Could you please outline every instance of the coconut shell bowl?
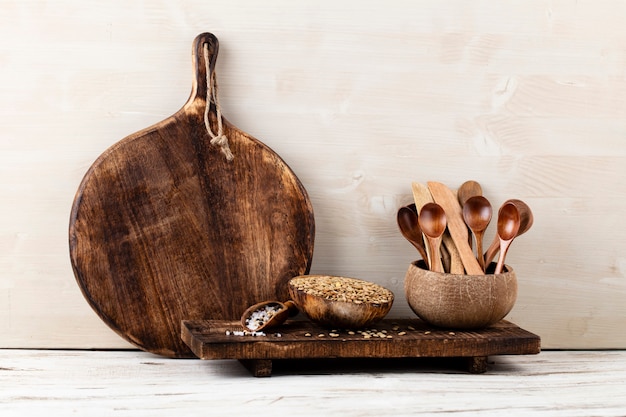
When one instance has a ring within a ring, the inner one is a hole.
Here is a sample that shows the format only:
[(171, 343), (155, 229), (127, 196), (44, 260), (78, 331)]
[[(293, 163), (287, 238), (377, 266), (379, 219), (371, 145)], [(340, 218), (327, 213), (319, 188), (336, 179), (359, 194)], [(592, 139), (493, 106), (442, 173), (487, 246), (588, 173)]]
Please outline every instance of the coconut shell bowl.
[(302, 312), (313, 322), (323, 327), (339, 329), (357, 329), (366, 327), (384, 318), (392, 307), (394, 295), (391, 291), (375, 283), (353, 278), (323, 275), (303, 275), (291, 279), (288, 286), (291, 298), (298, 308)]
[[(505, 265), (504, 272), (499, 274), (487, 273), (483, 275), (465, 275), (435, 272), (428, 270), (424, 261), (419, 260), (410, 264), (405, 277), (405, 293), (409, 306), (420, 319), (433, 326), (452, 329), (479, 329), (487, 327), (500, 321), (510, 312), (514, 305), (517, 297), (517, 281), (515, 273), (511, 267)], [(495, 264), (486, 270), (493, 270)]]

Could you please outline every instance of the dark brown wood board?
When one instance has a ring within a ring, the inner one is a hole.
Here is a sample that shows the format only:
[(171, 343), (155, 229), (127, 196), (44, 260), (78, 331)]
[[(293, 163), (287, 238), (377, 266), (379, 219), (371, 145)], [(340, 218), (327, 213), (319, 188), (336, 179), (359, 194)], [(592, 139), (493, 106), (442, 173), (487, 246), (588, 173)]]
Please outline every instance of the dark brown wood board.
[[(185, 105), (171, 117), (119, 141), (103, 153), (91, 166), (79, 186), (71, 211), (69, 233), (70, 258), (75, 276), (85, 298), (103, 321), (127, 341), (146, 351), (169, 357), (194, 357), (193, 352), (180, 340), (180, 324), (183, 319), (238, 319), (247, 306), (268, 299), (286, 300), (288, 296), (287, 281), (294, 276), (308, 273), (312, 261), (315, 226), (312, 206), (304, 187), (289, 166), (266, 145), (222, 119), (224, 131), (235, 159), (227, 160), (219, 146), (212, 144), (204, 120), (208, 82), (204, 53), (207, 44), (211, 74), (215, 68), (219, 40), (208, 32), (194, 39), (192, 51), (194, 76), (191, 95)], [(218, 131), (215, 102), (209, 100), (211, 130)]]
[(470, 372), (480, 373), (486, 371), (486, 358), (491, 355), (515, 355), (536, 354), (540, 352), (540, 337), (504, 320), (490, 327), (474, 331), (447, 330), (432, 327), (418, 319), (408, 319), (398, 320), (386, 319), (372, 326), (371, 332), (385, 334), (384, 338), (376, 336), (366, 337), (357, 331), (352, 334), (345, 330), (321, 328), (305, 320), (293, 320), (273, 329), (264, 332), (266, 336), (228, 335), (226, 331), (241, 330), (241, 325), (237, 321), (191, 320), (183, 321), (181, 337), (200, 359), (237, 359), (249, 367), (255, 376), (269, 376), (271, 372), (271, 361), (283, 359), (344, 358), (407, 358), (432, 357), (467, 358)]

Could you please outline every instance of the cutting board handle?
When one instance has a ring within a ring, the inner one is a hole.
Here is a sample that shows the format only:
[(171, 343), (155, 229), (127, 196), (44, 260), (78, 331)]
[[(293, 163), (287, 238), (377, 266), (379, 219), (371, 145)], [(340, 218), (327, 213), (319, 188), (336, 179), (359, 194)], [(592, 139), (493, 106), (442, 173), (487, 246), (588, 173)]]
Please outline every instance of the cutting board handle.
[(188, 104), (198, 100), (204, 103), (206, 99), (208, 85), (207, 84), (207, 77), (205, 60), (204, 55), (204, 45), (207, 44), (208, 46), (209, 68), (212, 73), (215, 69), (216, 62), (219, 48), (219, 43), (217, 37), (211, 33), (206, 32), (199, 35), (194, 39), (192, 50), (192, 62), (194, 74), (191, 93)]

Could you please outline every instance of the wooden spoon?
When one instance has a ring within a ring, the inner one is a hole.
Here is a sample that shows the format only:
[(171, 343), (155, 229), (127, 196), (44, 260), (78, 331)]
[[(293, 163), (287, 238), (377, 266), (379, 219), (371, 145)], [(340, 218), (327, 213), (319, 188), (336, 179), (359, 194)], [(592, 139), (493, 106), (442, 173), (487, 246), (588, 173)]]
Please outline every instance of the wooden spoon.
[(482, 243), (484, 233), (490, 222), (492, 217), (492, 207), (488, 200), (482, 196), (477, 195), (467, 199), (463, 207), (463, 215), (465, 222), (472, 232), (476, 240), (477, 258), (482, 269), (485, 270), (485, 263), (483, 255), (483, 247)]
[[(529, 206), (521, 200), (517, 199), (509, 199), (503, 204), (512, 203), (517, 207), (520, 217), (520, 227), (517, 236), (520, 236), (528, 231), (532, 227), (534, 220), (533, 214)], [(500, 242), (497, 233), (485, 254), (484, 259), (485, 266), (488, 267), (498, 251), (500, 246)]]
[(466, 201), (470, 198), (476, 196), (482, 196), (483, 194), (482, 187), (477, 181), (469, 180), (462, 184), (457, 191), (457, 198), (461, 206), (463, 207)]
[(421, 256), (425, 261), (429, 261), (424, 244), (422, 231), (419, 225), (417, 213), (407, 206), (399, 208), (397, 215), (397, 222), (401, 232), (404, 237), (417, 249)]
[(503, 267), (506, 254), (511, 243), (518, 233), (520, 226), (520, 214), (515, 204), (510, 202), (505, 204), (499, 209), (497, 231), (500, 242), (500, 255), (494, 273), (498, 274), (502, 272)]
[[(445, 268), (444, 270), (453, 274), (462, 274), (465, 272), (462, 260), (458, 250), (448, 230), (444, 234), (442, 239), (443, 247), (446, 249), (442, 253)], [(430, 202), (434, 202), (433, 198), (430, 191), (426, 185), (418, 182), (412, 182), (412, 191), (417, 212), (419, 212), (424, 205)]]
[[(442, 261), (444, 272), (450, 272), (453, 263), (452, 256), (450, 251), (446, 245), (449, 243), (453, 244), (449, 235), (446, 230), (442, 237), (442, 243), (440, 247)], [(409, 204), (407, 207), (412, 210), (415, 214), (415, 216), (418, 216), (418, 210), (416, 204)], [(427, 245), (424, 245), (425, 251), (427, 255), (430, 249)], [(462, 268), (462, 264), (459, 257), (458, 261), (458, 265)], [(424, 244), (424, 236), (422, 231), (422, 244)], [(462, 269), (459, 273), (463, 273)], [(423, 259), (428, 262), (424, 257)], [(447, 242), (446, 237), (448, 240)]]
[(445, 212), (441, 206), (435, 203), (428, 203), (422, 207), (418, 219), (419, 224), (428, 241), (430, 249), (431, 257), (430, 270), (437, 272), (444, 272), (441, 262), (440, 252), (441, 238), (447, 226), (447, 221)]
[[(482, 186), (477, 182), (472, 180), (468, 180), (460, 186), (457, 192), (457, 198), (461, 207), (463, 207), (466, 201), (470, 198), (474, 196), (483, 196)], [(468, 241), (471, 249), (472, 245), (472, 237), (470, 233), (468, 236), (469, 240)]]
[[(268, 328), (277, 326), (285, 322), (288, 317), (294, 316), (298, 313), (298, 309), (293, 301), (290, 300), (283, 303), (276, 301), (266, 301), (252, 305), (242, 314), (241, 323), (244, 328), (253, 331), (261, 331)], [(270, 314), (264, 317), (269, 317), (264, 320), (251, 323), (250, 320), (255, 312), (263, 311), (264, 310), (271, 310)]]

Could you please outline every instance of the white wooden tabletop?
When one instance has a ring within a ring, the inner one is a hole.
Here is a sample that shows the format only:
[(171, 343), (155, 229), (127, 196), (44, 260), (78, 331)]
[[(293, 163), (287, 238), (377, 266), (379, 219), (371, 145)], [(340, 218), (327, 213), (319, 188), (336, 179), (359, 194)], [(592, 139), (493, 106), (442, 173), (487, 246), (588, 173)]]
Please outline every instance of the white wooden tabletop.
[(479, 415), (614, 416), (626, 416), (626, 351), (545, 351), (538, 355), (489, 357), (488, 373), (475, 375), (459, 371), (449, 362), (426, 360), (368, 361), (358, 362), (332, 360), (310, 363), (301, 362), (276, 364), (273, 375), (268, 378), (254, 378), (239, 362), (232, 360), (207, 361), (166, 359), (139, 351), (0, 350), (0, 413), (1, 417), (34, 415), (57, 416), (157, 416), (214, 415), (218, 416), (283, 415), (399, 416), (453, 413), (458, 416)]

